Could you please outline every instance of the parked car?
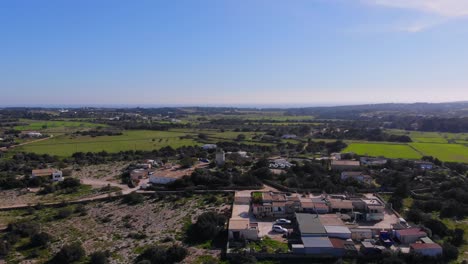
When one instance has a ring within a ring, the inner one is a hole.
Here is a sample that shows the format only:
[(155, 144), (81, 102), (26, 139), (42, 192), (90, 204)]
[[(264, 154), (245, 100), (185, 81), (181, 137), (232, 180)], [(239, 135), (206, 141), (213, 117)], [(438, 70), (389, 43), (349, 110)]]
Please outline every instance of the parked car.
[(272, 229), (274, 232), (281, 233), (287, 233), (288, 231), (287, 229), (279, 225), (273, 225)]
[(281, 218), (279, 219), (278, 219), (274, 222), (277, 224), (281, 224), (279, 225), (284, 224), (291, 224), (291, 221), (287, 219)]

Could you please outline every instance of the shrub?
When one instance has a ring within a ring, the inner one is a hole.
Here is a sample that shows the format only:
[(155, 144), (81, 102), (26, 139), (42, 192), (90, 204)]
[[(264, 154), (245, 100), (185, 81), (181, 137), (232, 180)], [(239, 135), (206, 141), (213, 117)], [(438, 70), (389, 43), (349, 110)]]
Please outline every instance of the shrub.
[(181, 246), (177, 245), (173, 245), (167, 249), (161, 246), (153, 246), (145, 250), (142, 254), (137, 257), (136, 262), (137, 264), (148, 263), (154, 264), (165, 263), (169, 264), (173, 263), (180, 262), (187, 256), (187, 249)]
[(456, 228), (453, 232), (451, 242), (454, 245), (458, 247), (464, 244), (464, 230), (462, 229)]
[(58, 219), (63, 219), (68, 217), (73, 213), (72, 209), (71, 209), (67, 207), (66, 208), (62, 208), (58, 210), (56, 217)]
[(443, 245), (443, 255), (446, 260), (454, 260), (458, 258), (458, 256), (459, 252), (457, 248), (451, 244), (447, 242), (446, 241)]
[(166, 252), (167, 258), (166, 257), (167, 262), (172, 263), (177, 262), (181, 262), (187, 255), (187, 249), (183, 247), (176, 245), (174, 245), (169, 248), (168, 248)]
[(14, 234), (20, 235), (22, 237), (30, 237), (39, 232), (39, 224), (34, 222), (20, 222), (16, 223), (12, 223), (8, 225), (7, 230), (8, 231)]
[(85, 252), (82, 246), (78, 242), (73, 244), (63, 246), (61, 250), (51, 259), (50, 263), (55, 264), (72, 263), (78, 261), (85, 256)]
[(106, 252), (99, 251), (92, 253), (90, 256), (90, 264), (105, 264), (109, 263), (108, 256), (109, 258), (109, 252)]
[(144, 200), (144, 196), (135, 192), (133, 192), (123, 197), (123, 202), (129, 205), (134, 205), (142, 203)]
[(31, 238), (30, 245), (33, 247), (38, 247), (45, 246), (50, 242), (51, 238), (51, 236), (47, 233), (43, 232), (35, 234)]
[(79, 214), (81, 216), (87, 215), (87, 211), (86, 207), (82, 204), (78, 204), (75, 208), (74, 212)]
[(224, 228), (225, 223), (227, 219), (222, 215), (212, 212), (207, 212), (200, 215), (197, 220), (195, 224), (191, 225), (187, 232), (188, 240), (194, 242), (201, 242), (213, 239), (218, 236), (218, 235)]

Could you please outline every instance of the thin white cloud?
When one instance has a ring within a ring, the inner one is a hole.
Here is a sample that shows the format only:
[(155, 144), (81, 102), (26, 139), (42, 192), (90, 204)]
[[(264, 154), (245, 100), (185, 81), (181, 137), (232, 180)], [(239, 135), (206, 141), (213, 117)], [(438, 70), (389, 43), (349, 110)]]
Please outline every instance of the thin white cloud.
[(459, 17), (468, 16), (468, 0), (364, 0), (367, 2), (376, 5), (391, 7), (397, 8), (410, 9), (427, 13), (430, 13), (445, 17)]
[(396, 8), (412, 10), (421, 13), (421, 15), (415, 19), (411, 17), (411, 20), (401, 21), (397, 21), (395, 26), (389, 26), (392, 30), (412, 33), (416, 33), (443, 24), (452, 20), (464, 17), (468, 17), (468, 0), (360, 0), (363, 2), (371, 5), (392, 8)]

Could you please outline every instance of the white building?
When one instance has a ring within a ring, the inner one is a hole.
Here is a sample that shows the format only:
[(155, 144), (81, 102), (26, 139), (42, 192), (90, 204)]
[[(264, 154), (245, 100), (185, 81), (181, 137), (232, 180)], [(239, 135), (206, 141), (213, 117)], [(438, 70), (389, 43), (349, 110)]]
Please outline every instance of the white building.
[(206, 150), (210, 150), (218, 148), (217, 147), (217, 145), (215, 144), (206, 144), (202, 146), (202, 149)]
[(216, 153), (216, 162), (217, 166), (223, 166), (225, 163), (225, 153), (222, 149), (218, 149), (218, 151)]
[(39, 132), (35, 132), (31, 131), (33, 132), (27, 132), (26, 135), (30, 137), (40, 137), (43, 135)]
[(158, 184), (165, 185), (173, 182), (177, 180), (174, 178), (167, 177), (158, 175), (150, 175), (149, 180), (150, 183), (154, 184)]
[(258, 240), (259, 238), (259, 234), (258, 223), (251, 223), (249, 219), (250, 218), (231, 218), (229, 221), (228, 234), (228, 238), (231, 240)]
[(52, 177), (50, 178), (54, 181), (62, 181), (64, 180), (62, 171), (50, 168), (46, 169), (40, 169), (32, 170), (32, 174), (30, 175), (34, 178), (35, 177)]

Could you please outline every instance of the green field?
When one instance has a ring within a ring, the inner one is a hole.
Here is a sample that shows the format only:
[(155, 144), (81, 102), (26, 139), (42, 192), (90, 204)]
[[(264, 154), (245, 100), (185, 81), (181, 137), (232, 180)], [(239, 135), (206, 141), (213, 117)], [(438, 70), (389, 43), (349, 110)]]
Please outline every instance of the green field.
[(460, 144), (429, 143), (415, 143), (403, 144), (381, 143), (371, 143), (355, 142), (350, 144), (343, 152), (353, 152), (361, 155), (382, 156), (389, 158), (395, 158), (418, 159), (424, 156), (432, 156), (444, 161), (468, 162), (468, 147)]
[(52, 133), (63, 133), (88, 128), (105, 127), (108, 125), (87, 122), (75, 121), (46, 121), (32, 120), (22, 119), (21, 122), (27, 123), (27, 125), (23, 125), (14, 127), (14, 129), (24, 131), (38, 131)]
[(101, 151), (114, 152), (129, 150), (149, 150), (158, 149), (166, 146), (170, 146), (176, 148), (183, 146), (197, 145), (200, 144), (191, 139), (180, 139), (181, 135), (185, 137), (186, 133), (179, 132), (159, 131), (134, 130), (132, 131), (124, 131), (123, 135), (115, 136), (89, 137), (91, 136), (76, 136), (60, 135), (44, 141), (28, 144), (17, 149), (21, 151), (32, 152), (40, 154), (48, 154), (62, 156), (69, 156), (76, 152), (97, 152)]
[(352, 143), (342, 152), (353, 152), (361, 155), (378, 156), (383, 156), (389, 158), (395, 158), (418, 159), (421, 157), (421, 154), (409, 146), (405, 144), (380, 143)]
[(458, 144), (441, 144), (433, 143), (435, 144), (427, 143), (410, 143), (411, 147), (412, 146), (421, 152), (426, 156), (432, 156), (444, 161), (455, 161), (468, 162), (468, 147)]
[(421, 143), (463, 143), (468, 141), (468, 133), (456, 133), (434, 132), (408, 131), (400, 130), (388, 130), (389, 133), (399, 135), (408, 135), (414, 142)]

